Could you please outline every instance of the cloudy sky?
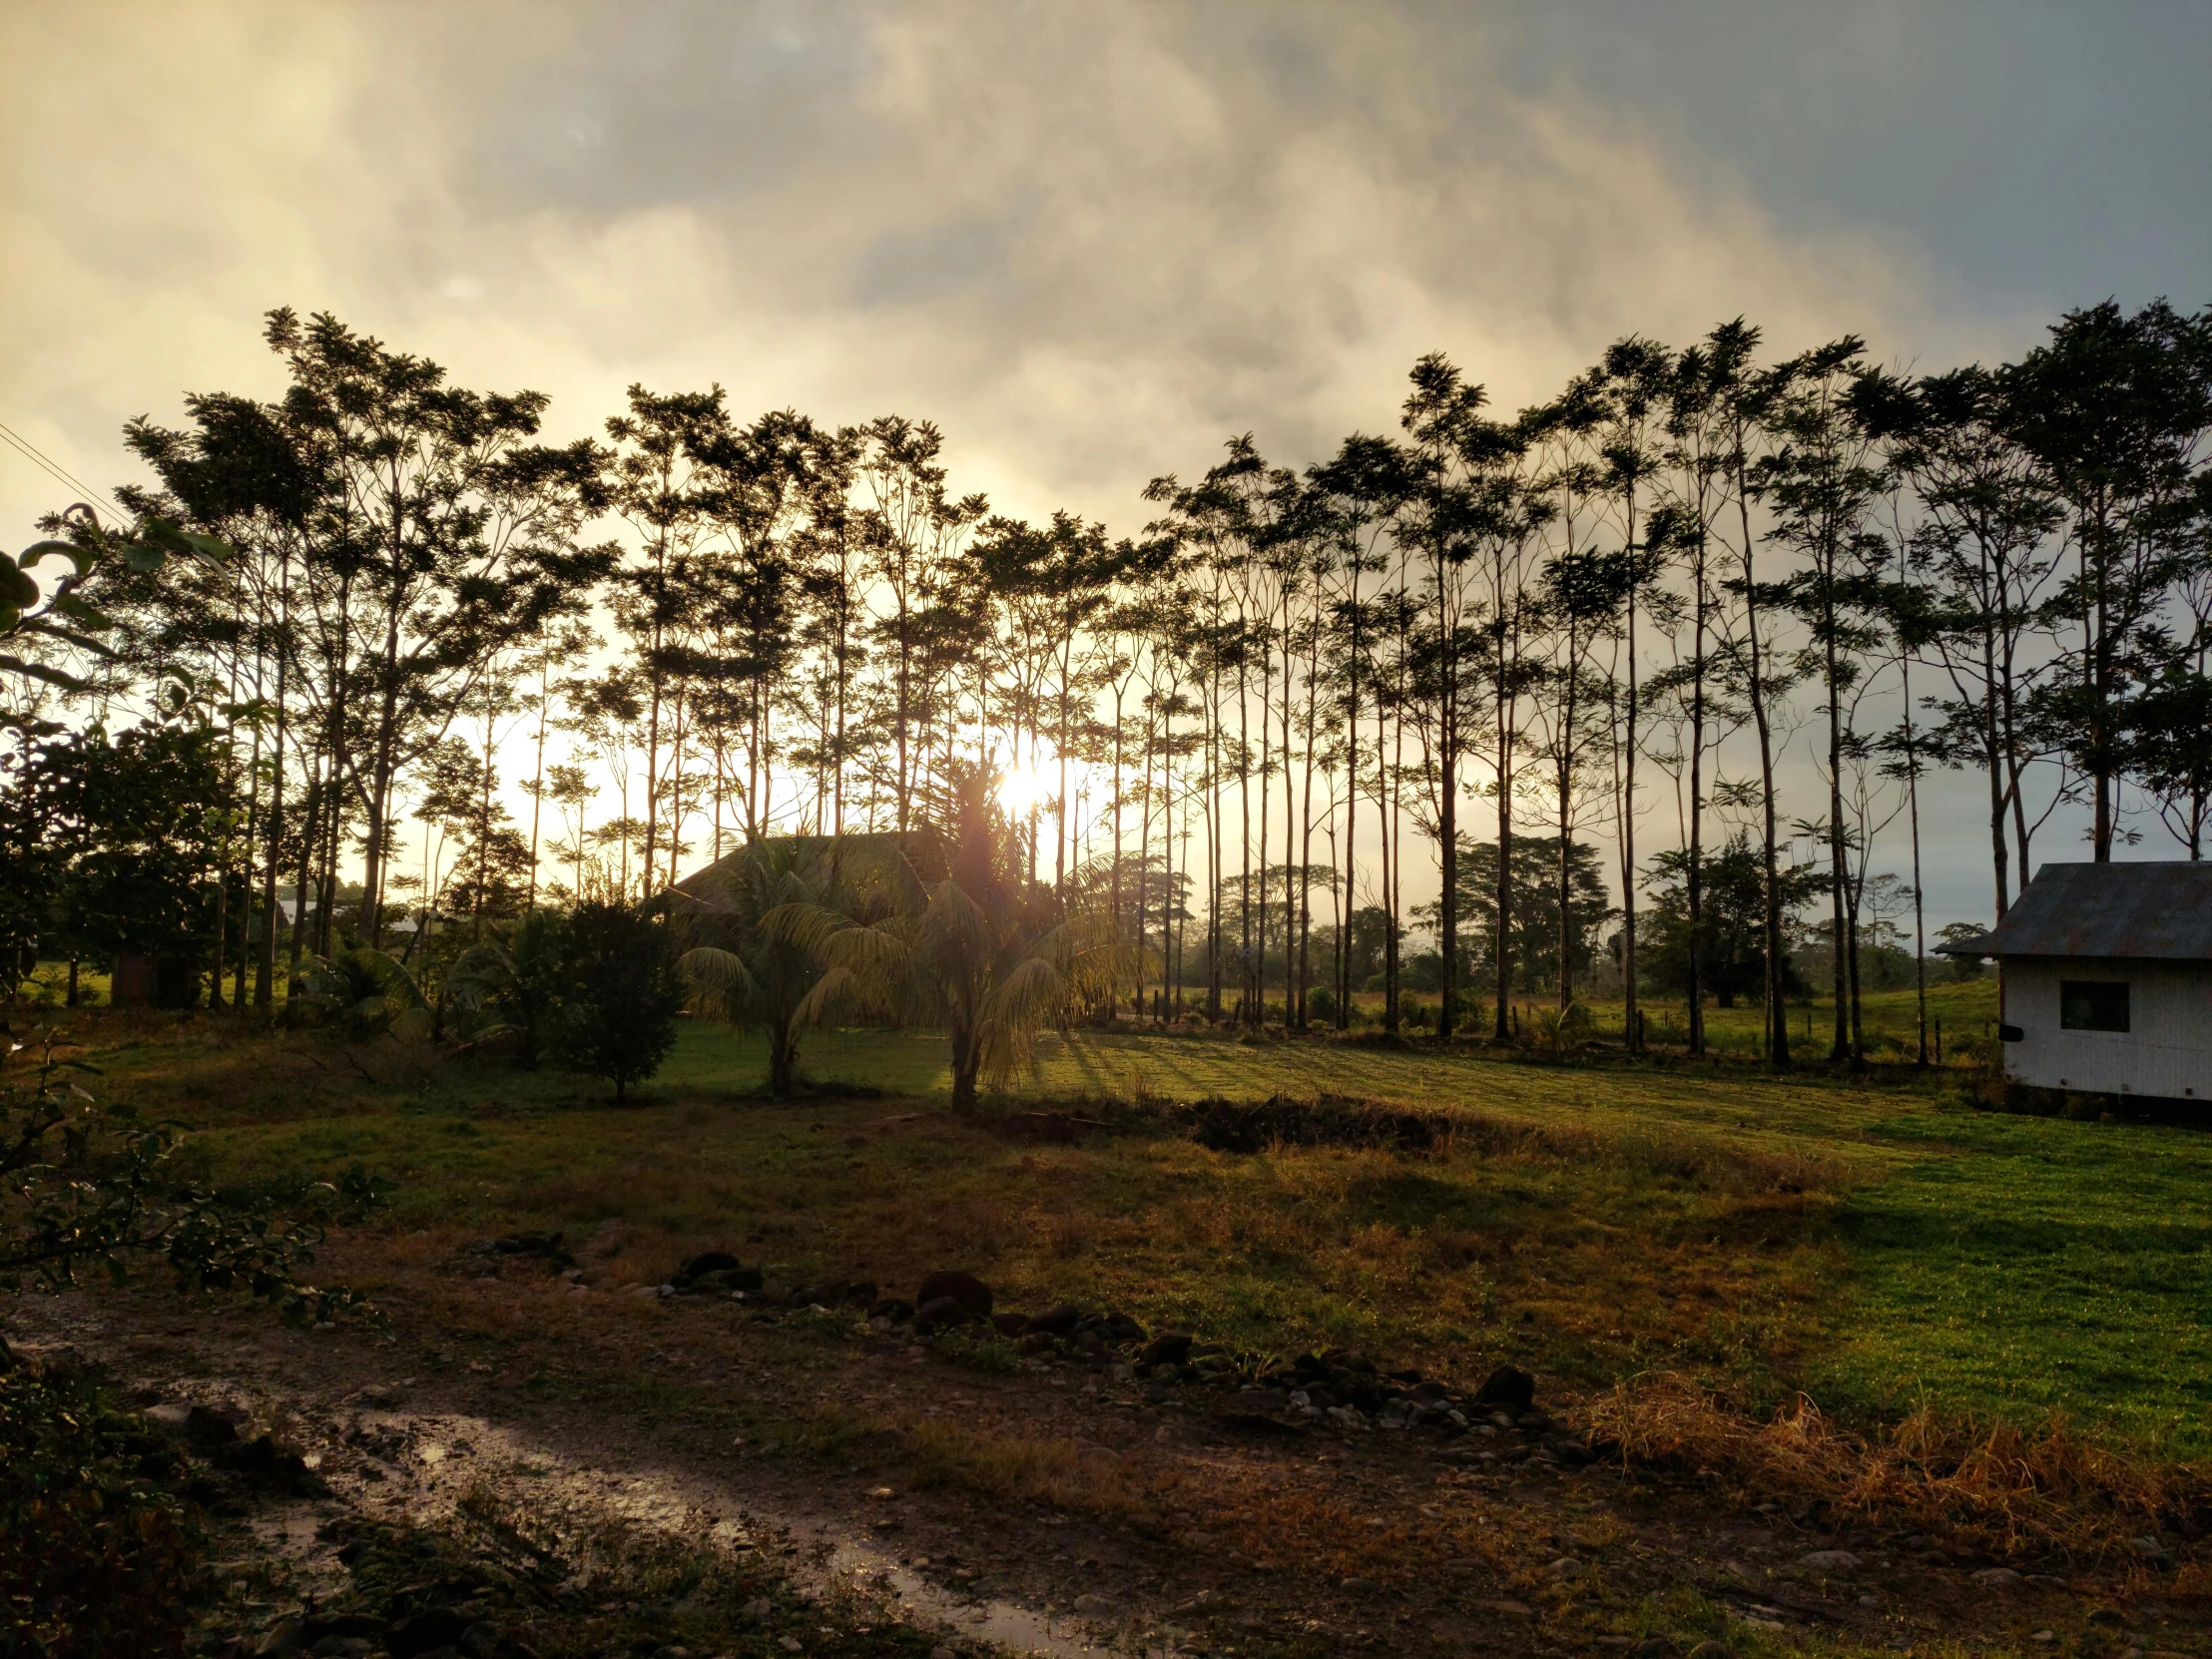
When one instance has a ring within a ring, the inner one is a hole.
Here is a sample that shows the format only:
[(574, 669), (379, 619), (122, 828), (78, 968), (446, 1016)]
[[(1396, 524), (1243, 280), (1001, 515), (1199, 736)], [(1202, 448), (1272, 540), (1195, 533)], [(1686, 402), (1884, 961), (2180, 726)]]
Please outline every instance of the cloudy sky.
[[(173, 415), (184, 389), (275, 390), (257, 319), (272, 304), (323, 310), (445, 363), (464, 384), (550, 391), (553, 436), (593, 431), (633, 378), (667, 390), (720, 380), (740, 411), (789, 404), (840, 422), (894, 410), (942, 424), (959, 484), (1023, 514), (1065, 505), (1131, 530), (1147, 476), (1202, 467), (1226, 433), (1253, 429), (1267, 454), (1303, 463), (1355, 427), (1387, 427), (1412, 357), (1442, 347), (1508, 407), (1535, 398), (1629, 330), (1677, 341), (1742, 312), (1781, 350), (1857, 330), (1885, 357), (1928, 365), (2017, 353), (2061, 307), (2101, 298), (2212, 300), (2212, 6), (2201, 0), (1547, 0), (1542, 5), (1017, 4), (471, 3), (21, 0), (0, 9), (0, 68), (7, 104), (0, 421), (97, 485), (128, 476), (114, 434), (131, 414)], [(0, 514), (17, 537), (66, 494), (14, 450), (0, 447)], [(1970, 833), (1939, 846), (1932, 886), (1948, 911), (1979, 913), (1980, 850)]]

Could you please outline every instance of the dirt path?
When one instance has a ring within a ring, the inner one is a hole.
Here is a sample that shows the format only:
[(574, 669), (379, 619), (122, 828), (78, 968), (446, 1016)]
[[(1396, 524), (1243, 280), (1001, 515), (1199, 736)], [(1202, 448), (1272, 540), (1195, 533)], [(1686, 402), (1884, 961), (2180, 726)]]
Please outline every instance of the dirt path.
[(113, 1366), (142, 1401), (235, 1402), (309, 1454), (331, 1495), (266, 1511), (255, 1524), (305, 1581), (340, 1572), (321, 1535), (336, 1512), (433, 1520), (472, 1494), (665, 1529), (777, 1560), (819, 1593), (942, 1631), (950, 1652), (997, 1646), (1024, 1653), (1691, 1653), (1701, 1642), (1908, 1648), (1941, 1636), (2088, 1654), (2208, 1652), (2199, 1616), (2164, 1605), (2140, 1572), (2000, 1574), (1952, 1541), (1826, 1526), (1788, 1494), (1737, 1490), (1700, 1471), (1572, 1467), (1526, 1435), (1269, 1427), (1195, 1390), (1146, 1389), (1077, 1365), (1038, 1361), (1015, 1375), (980, 1374), (846, 1316), (762, 1317), (730, 1302), (575, 1290), (535, 1263), (467, 1267), (446, 1240), (358, 1242), (332, 1254), (332, 1276), (370, 1282), (394, 1318), (391, 1336), (284, 1331), (256, 1310), (189, 1310), (157, 1295), (102, 1294), (25, 1307), (11, 1328), (32, 1341), (69, 1344)]

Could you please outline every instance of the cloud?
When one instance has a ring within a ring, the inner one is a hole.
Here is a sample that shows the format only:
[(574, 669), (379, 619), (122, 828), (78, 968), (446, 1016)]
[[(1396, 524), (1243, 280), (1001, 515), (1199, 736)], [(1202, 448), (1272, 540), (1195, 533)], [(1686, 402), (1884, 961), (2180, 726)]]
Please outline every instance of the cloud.
[[(1064, 503), (1128, 527), (1146, 476), (1203, 465), (1227, 433), (1255, 428), (1268, 452), (1311, 460), (1350, 428), (1388, 425), (1413, 356), (1441, 346), (1508, 405), (1543, 395), (1612, 338), (1635, 329), (1679, 340), (1741, 310), (1788, 346), (1850, 328), (1917, 343), (1930, 324), (1929, 277), (1912, 249), (1869, 235), (1786, 237), (1726, 168), (1690, 169), (1629, 110), (1508, 84), (1479, 22), (1443, 25), (1380, 8), (757, 7), (17, 8), (4, 37), (38, 131), (73, 135), (18, 160), (5, 205), (12, 274), (0, 405), (83, 472), (116, 476), (115, 425), (190, 388), (270, 386), (255, 329), (268, 304), (330, 309), (476, 384), (543, 386), (561, 432), (592, 430), (632, 377), (660, 386), (723, 381), (741, 410), (791, 403), (835, 420), (897, 409), (945, 426), (960, 480), (1030, 514)], [(0, 500), (16, 521), (49, 499), (40, 480), (9, 473)]]
[[(326, 309), (478, 387), (549, 391), (551, 436), (595, 432), (633, 379), (664, 390), (724, 383), (740, 413), (791, 405), (835, 422), (895, 411), (941, 424), (956, 486), (1033, 517), (1063, 505), (1134, 531), (1149, 476), (1203, 469), (1227, 435), (1252, 429), (1271, 458), (1304, 464), (1354, 430), (1391, 427), (1414, 356), (1443, 348), (1506, 409), (1546, 395), (1623, 333), (1681, 342), (1740, 312), (1762, 323), (1777, 352), (1858, 330), (1883, 354), (1937, 362), (2018, 349), (2039, 323), (1965, 291), (1913, 240), (1866, 218), (1782, 213), (1662, 108), (1589, 92), (1569, 68), (1528, 76), (1479, 11), (1356, 6), (574, 4), (157, 6), (79, 3), (0, 9), (0, 52), (13, 128), (0, 220), (9, 255), (0, 313), (0, 418), (96, 484), (133, 475), (116, 438), (129, 416), (175, 417), (186, 389), (275, 393), (280, 379), (258, 334), (267, 306)], [(27, 540), (33, 516), (75, 495), (0, 450), (0, 516)]]

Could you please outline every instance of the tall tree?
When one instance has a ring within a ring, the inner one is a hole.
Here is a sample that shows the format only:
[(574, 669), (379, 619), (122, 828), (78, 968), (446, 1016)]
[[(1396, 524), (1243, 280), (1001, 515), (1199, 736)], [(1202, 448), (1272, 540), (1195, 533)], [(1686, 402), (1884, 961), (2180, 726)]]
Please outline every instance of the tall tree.
[(2063, 679), (2046, 690), (2046, 701), (2092, 794), (2092, 856), (2106, 862), (2120, 833), (2116, 790), (2125, 765), (2129, 704), (2155, 670), (2165, 639), (2160, 615), (2184, 570), (2189, 540), (2204, 511), (2203, 486), (2212, 416), (2212, 309), (2187, 316), (2160, 298), (2129, 315), (2112, 300), (2066, 313), (2044, 344), (2001, 372), (2010, 430), (2037, 461), (2064, 513), (2075, 562), (2056, 599), (2078, 629)]

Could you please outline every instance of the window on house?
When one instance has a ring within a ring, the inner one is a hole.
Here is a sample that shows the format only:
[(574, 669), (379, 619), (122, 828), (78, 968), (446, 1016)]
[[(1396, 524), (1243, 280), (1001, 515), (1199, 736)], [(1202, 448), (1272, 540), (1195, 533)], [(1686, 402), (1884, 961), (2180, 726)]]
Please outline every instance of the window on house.
[(2127, 982), (2066, 980), (2060, 982), (2061, 1028), (2072, 1030), (2126, 1032), (2130, 1029), (2129, 1008), (2129, 986)]

